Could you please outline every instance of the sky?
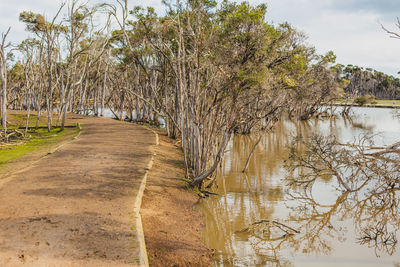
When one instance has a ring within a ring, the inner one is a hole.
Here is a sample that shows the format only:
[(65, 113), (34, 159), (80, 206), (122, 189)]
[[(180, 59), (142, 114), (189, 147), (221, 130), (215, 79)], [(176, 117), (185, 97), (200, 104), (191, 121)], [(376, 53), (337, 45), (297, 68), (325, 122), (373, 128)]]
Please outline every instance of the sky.
[[(308, 37), (307, 42), (316, 48), (318, 52), (322, 54), (332, 50), (337, 56), (337, 63), (346, 65), (351, 64), (363, 67), (368, 67), (399, 77), (400, 65), (400, 40), (391, 38), (381, 29), (380, 22), (389, 29), (400, 31), (395, 25), (397, 17), (400, 17), (400, 0), (248, 0), (252, 4), (266, 3), (268, 7), (267, 12), (267, 21), (277, 24), (284, 22), (288, 22), (295, 28), (304, 32)], [(19, 13), (25, 10), (43, 14), (50, 17), (55, 14), (62, 0), (0, 0), (0, 32), (5, 32), (10, 25), (11, 29), (8, 41), (16, 43), (27, 37), (23, 24), (17, 20)], [(163, 8), (160, 0), (128, 0), (130, 8), (136, 5), (154, 6), (158, 12), (162, 12)], [(104, 0), (111, 3), (115, 2), (112, 0)]]

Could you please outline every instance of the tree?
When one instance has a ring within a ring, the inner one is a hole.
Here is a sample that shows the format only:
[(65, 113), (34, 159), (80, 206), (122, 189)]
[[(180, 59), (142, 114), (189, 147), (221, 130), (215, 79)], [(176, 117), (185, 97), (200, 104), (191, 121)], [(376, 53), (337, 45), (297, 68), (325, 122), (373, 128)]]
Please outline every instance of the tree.
[[(180, 139), (184, 157), (186, 174), (192, 186), (202, 187), (213, 176), (224, 155), (227, 144), (234, 133), (262, 133), (272, 128), (282, 112), (290, 112), (298, 117), (306, 119), (314, 115), (320, 106), (332, 98), (338, 86), (329, 65), (334, 60), (334, 55), (318, 56), (313, 49), (304, 44), (305, 37), (287, 24), (275, 26), (266, 22), (266, 5), (253, 6), (245, 2), (239, 4), (223, 1), (219, 6), (215, 1), (205, 0), (165, 2), (167, 10), (165, 15), (160, 16), (151, 8), (136, 7), (129, 12), (127, 0), (116, 0), (115, 4), (104, 4), (92, 7), (75, 0), (70, 3), (65, 19), (58, 19), (62, 6), (50, 22), (40, 15), (29, 12), (21, 13), (20, 18), (27, 26), (27, 30), (35, 34), (38, 43), (35, 47), (35, 60), (22, 59), (26, 76), (22, 91), (16, 90), (13, 96), (16, 103), (23, 103), (34, 89), (39, 93), (34, 101), (39, 116), (42, 105), (42, 91), (48, 115), (48, 130), (52, 129), (51, 114), (53, 107), (57, 108), (62, 130), (67, 110), (100, 117), (108, 107), (118, 120), (155, 123), (159, 117), (163, 118), (169, 136)], [(108, 21), (95, 27), (94, 19), (100, 11), (107, 14)], [(31, 48), (24, 47), (24, 56), (28, 57)], [(41, 75), (34, 75), (35, 70)]]
[(4, 134), (5, 135), (6, 135), (7, 129), (7, 122), (6, 118), (7, 112), (7, 52), (6, 50), (9, 45), (6, 42), (7, 35), (9, 34), (11, 28), (9, 27), (7, 31), (1, 35), (0, 52), (0, 73), (2, 89), (2, 95), (1, 99), (2, 105), (1, 104), (2, 114), (2, 122), (1, 120), (2, 126), (2, 130)]
[[(289, 192), (290, 197), (305, 206), (304, 210), (293, 208), (292, 218), (305, 228), (307, 232), (304, 240), (296, 241), (313, 248), (328, 247), (319, 233), (327, 232), (330, 237), (341, 233), (335, 233), (334, 227), (330, 227), (334, 213), (339, 218), (351, 218), (354, 222), (359, 244), (374, 247), (377, 255), (384, 253), (392, 255), (396, 250), (399, 227), (399, 210), (400, 200), (399, 195), (400, 185), (399, 181), (400, 169), (400, 142), (385, 148), (376, 147), (371, 136), (363, 136), (353, 143), (342, 144), (333, 136), (312, 135), (308, 138), (298, 138), (290, 148), (290, 155), (286, 163), (288, 173), (286, 181), (294, 187)], [(332, 204), (320, 203), (314, 195), (313, 186), (326, 176), (335, 180), (336, 201), (330, 202)]]
[[(382, 29), (389, 34), (391, 38), (400, 39), (400, 33), (398, 32), (393, 31), (389, 30), (384, 26), (381, 24)], [(398, 22), (394, 25), (398, 28), (399, 31), (400, 29), (400, 19), (398, 16), (397, 21)]]
[[(25, 92), (21, 94), (25, 95), (26, 100), (25, 103), (25, 107), (27, 111), (27, 116), (25, 128), (25, 136), (28, 130), (31, 107), (34, 102), (34, 95), (38, 96), (38, 101), (40, 106), (40, 100), (42, 93), (41, 83), (39, 83), (40, 77), (40, 70), (38, 67), (40, 63), (42, 48), (39, 42), (35, 39), (25, 39), (18, 47), (19, 51), (22, 53), (24, 61), (22, 63), (23, 67)], [(17, 63), (13, 69), (15, 69), (18, 65)], [(36, 92), (37, 94), (35, 92), (35, 88), (39, 89)], [(38, 112), (38, 119), (40, 115), (40, 112)], [(14, 79), (14, 81), (18, 79)], [(38, 110), (40, 111), (40, 107)]]
[[(123, 109), (128, 109), (127, 114), (135, 113), (137, 120), (153, 120), (155, 113), (164, 118), (169, 135), (180, 138), (185, 161), (186, 175), (191, 178), (192, 186), (201, 186), (204, 180), (212, 176), (221, 161), (230, 138), (236, 132), (245, 133), (260, 132), (270, 129), (286, 106), (293, 107), (293, 94), (288, 85), (292, 79), (285, 73), (301, 76), (301, 70), (290, 69), (290, 65), (310, 50), (303, 44), (304, 38), (287, 24), (275, 27), (266, 23), (266, 5), (252, 6), (247, 3), (236, 4), (225, 1), (218, 7), (214, 1), (197, 0), (184, 2), (167, 3), (168, 14), (160, 18), (152, 8), (145, 9), (138, 7), (131, 12), (137, 19), (127, 22), (126, 2), (118, 2), (124, 16), (119, 22), (120, 29), (114, 31), (112, 39), (113, 49), (120, 75), (118, 79), (113, 79), (114, 88), (110, 97), (114, 114), (122, 120)], [(324, 99), (332, 95), (329, 87), (333, 82), (328, 69), (324, 72), (328, 56), (322, 59), (320, 65), (310, 63), (318, 56), (303, 57), (303, 69), (309, 69), (309, 77), (320, 73), (327, 73), (315, 79), (314, 87), (322, 92), (314, 106), (322, 105)], [(302, 101), (304, 109), (313, 102)], [(117, 12), (115, 7), (112, 11), (115, 17)], [(310, 95), (303, 95), (305, 100)], [(304, 84), (305, 91), (308, 84)]]
[(52, 128), (53, 96), (55, 87), (56, 65), (55, 63), (57, 58), (60, 51), (60, 44), (58, 43), (61, 32), (68, 30), (60, 24), (55, 22), (64, 6), (63, 3), (56, 14), (50, 22), (46, 21), (44, 17), (39, 14), (35, 14), (31, 12), (22, 12), (20, 15), (20, 20), (26, 24), (27, 30), (32, 32), (44, 43), (45, 59), (44, 57), (46, 63), (44, 71), (46, 72), (47, 80), (46, 100), (48, 121), (48, 130), (49, 132)]
[(373, 95), (378, 99), (396, 99), (400, 97), (400, 79), (369, 68), (365, 69), (365, 70), (357, 66), (348, 65), (342, 68), (337, 68), (337, 77), (339, 82), (344, 82), (348, 81), (348, 84), (344, 86), (344, 91), (350, 95), (354, 97), (359, 96), (363, 96), (369, 94)]

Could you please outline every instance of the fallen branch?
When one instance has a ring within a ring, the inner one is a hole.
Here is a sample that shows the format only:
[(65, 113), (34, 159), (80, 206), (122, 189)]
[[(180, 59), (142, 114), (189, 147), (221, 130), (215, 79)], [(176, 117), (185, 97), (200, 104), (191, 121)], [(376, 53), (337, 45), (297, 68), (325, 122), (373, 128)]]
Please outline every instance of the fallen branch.
[(262, 219), (262, 220), (255, 222), (250, 226), (247, 228), (243, 229), (237, 232), (247, 232), (251, 231), (254, 227), (263, 223), (272, 225), (277, 227), (288, 234), (298, 234), (301, 232), (284, 224), (276, 221), (274, 220), (270, 220)]
[[(32, 126), (34, 127), (28, 127), (28, 130), (33, 129), (47, 129), (47, 126), (42, 126), (36, 127)], [(75, 125), (66, 125), (68, 126), (64, 126), (64, 128), (74, 128), (77, 126)], [(25, 127), (20, 127), (17, 129), (25, 129)], [(56, 129), (56, 128), (60, 128), (58, 127), (52, 127)]]

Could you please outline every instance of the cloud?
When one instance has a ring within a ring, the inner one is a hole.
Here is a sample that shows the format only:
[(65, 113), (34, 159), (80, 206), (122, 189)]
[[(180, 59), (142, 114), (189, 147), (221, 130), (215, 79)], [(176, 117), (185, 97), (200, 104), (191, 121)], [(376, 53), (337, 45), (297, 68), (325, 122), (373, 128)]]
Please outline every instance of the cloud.
[(399, 10), (400, 4), (398, 0), (340, 0), (336, 0), (334, 1), (330, 1), (330, 7), (334, 9), (349, 11), (354, 12), (371, 12), (390, 15), (398, 15)]
[[(19, 21), (19, 14), (23, 11), (30, 11), (44, 15), (47, 19), (51, 19), (57, 12), (60, 6), (66, 0), (1, 0), (0, 17), (0, 33), (6, 31), (11, 25), (11, 31), (9, 35), (9, 40), (16, 43), (21, 41), (29, 35), (25, 30), (25, 27), (23, 23)], [(155, 7), (156, 11), (161, 13), (164, 9), (160, 0), (147, 0), (142, 5), (143, 1), (135, 0), (128, 0), (128, 8), (131, 9), (137, 5), (150, 6)], [(101, 3), (105, 2), (111, 4), (116, 4), (116, 0), (89, 0), (89, 5)], [(64, 7), (61, 13), (62, 18), (66, 11), (67, 7)], [(88, 1), (81, 0), (83, 3)]]
[(400, 70), (400, 40), (396, 40), (392, 39), (381, 29), (380, 22), (389, 28), (394, 29), (394, 23), (397, 16), (392, 13), (396, 11), (400, 12), (397, 1), (387, 0), (380, 1), (366, 0), (362, 1), (358, 0), (332, 0), (328, 1), (308, 0), (301, 0), (297, 1), (289, 0), (272, 0), (269, 2), (268, 17), (269, 21), (276, 23), (287, 21), (297, 28), (305, 32), (309, 38), (308, 42), (316, 47), (319, 53), (324, 53), (330, 50), (334, 51), (337, 56), (337, 62), (343, 64), (350, 64), (373, 68), (395, 76), (400, 76), (396, 73)]
[[(359, 65), (365, 67), (370, 67), (396, 76), (400, 68), (400, 40), (391, 39), (381, 28), (379, 22), (383, 24), (388, 28), (395, 30), (396, 16), (400, 16), (399, 0), (274, 0), (249, 0), (253, 5), (267, 2), (268, 8), (267, 20), (276, 24), (287, 21), (297, 28), (305, 32), (309, 37), (308, 42), (316, 47), (318, 52), (323, 53), (332, 50), (336, 53), (338, 63)], [(54, 15), (61, 4), (61, 0), (2, 0), (0, 12), (0, 33), (12, 26), (9, 41), (18, 42), (27, 37), (23, 24), (17, 20), (20, 12), (27, 10), (46, 15), (49, 19)], [(130, 9), (136, 5), (153, 6), (160, 15), (165, 9), (159, 0), (148, 0), (144, 2), (137, 0), (127, 0)], [(98, 3), (102, 0), (93, 0), (89, 3)], [(107, 0), (108, 3), (116, 3), (112, 0)]]
[(9, 41), (15, 42), (19, 42), (27, 37), (27, 32), (25, 32), (25, 25), (19, 21), (19, 14), (24, 11), (31, 11), (35, 13), (43, 14), (47, 17), (51, 17), (55, 15), (60, 5), (61, 1), (47, 0), (29, 0), (7, 1), (1, 1), (7, 3), (2, 3), (2, 7), (0, 10), (0, 32), (4, 32), (9, 26), (11, 29), (9, 37)]

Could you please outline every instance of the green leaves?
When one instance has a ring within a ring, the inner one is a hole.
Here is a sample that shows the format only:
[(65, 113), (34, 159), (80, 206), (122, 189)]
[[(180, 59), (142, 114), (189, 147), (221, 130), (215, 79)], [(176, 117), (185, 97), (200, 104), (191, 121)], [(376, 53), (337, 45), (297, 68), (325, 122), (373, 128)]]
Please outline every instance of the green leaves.
[(26, 24), (26, 28), (27, 30), (36, 34), (40, 34), (52, 31), (54, 31), (62, 33), (67, 33), (69, 28), (61, 24), (53, 24), (49, 22), (47, 22), (43, 16), (39, 14), (36, 14), (32, 12), (31, 12), (24, 11), (20, 13), (19, 18), (20, 21)]
[(327, 64), (334, 64), (336, 61), (336, 56), (333, 51), (328, 51), (325, 55), (321, 56), (322, 61), (326, 63)]
[(47, 23), (42, 15), (31, 12), (30, 12), (25, 11), (20, 13), (19, 18), (20, 21), (25, 23), (26, 25), (27, 30), (33, 32), (37, 33), (40, 32), (44, 32), (46, 29)]

